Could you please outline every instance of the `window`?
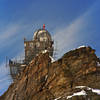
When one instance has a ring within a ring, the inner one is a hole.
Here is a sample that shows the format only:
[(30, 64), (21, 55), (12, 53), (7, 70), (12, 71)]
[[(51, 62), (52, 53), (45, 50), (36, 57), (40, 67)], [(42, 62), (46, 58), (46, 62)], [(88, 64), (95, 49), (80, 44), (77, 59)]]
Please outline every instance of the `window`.
[(37, 41), (36, 46), (39, 47), (40, 45), (39, 41), (38, 43)]
[(29, 46), (32, 47), (33, 47), (33, 43), (29, 43)]
[(47, 37), (44, 37), (43, 40), (46, 41), (47, 41)]
[(27, 51), (26, 54), (26, 56), (29, 56), (30, 55), (30, 51)]
[(43, 41), (43, 37), (40, 37), (40, 41)]

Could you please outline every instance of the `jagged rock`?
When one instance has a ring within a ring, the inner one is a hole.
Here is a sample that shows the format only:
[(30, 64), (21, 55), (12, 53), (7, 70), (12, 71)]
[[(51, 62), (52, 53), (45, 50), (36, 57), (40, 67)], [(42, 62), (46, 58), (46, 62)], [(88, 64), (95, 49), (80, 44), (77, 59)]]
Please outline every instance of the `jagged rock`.
[(85, 47), (74, 50), (73, 50), (65, 54), (64, 55), (61, 59), (52, 63), (51, 62), (51, 58), (50, 58), (48, 53), (43, 54), (39, 54), (39, 56), (35, 57), (24, 70), (16, 82), (12, 83), (8, 89), (0, 98), (0, 100), (68, 100), (88, 100), (88, 98), (90, 98), (89, 100), (100, 100), (100, 96), (95, 93), (92, 93), (92, 91), (88, 91), (85, 89), (84, 89), (88, 95), (84, 96), (74, 96), (71, 98), (66, 98), (76, 92), (78, 92), (82, 90), (74, 88), (77, 86), (85, 86), (96, 89), (100, 89), (100, 65), (99, 67), (97, 63), (99, 63), (100, 61), (95, 54), (95, 50), (94, 50), (90, 47)]

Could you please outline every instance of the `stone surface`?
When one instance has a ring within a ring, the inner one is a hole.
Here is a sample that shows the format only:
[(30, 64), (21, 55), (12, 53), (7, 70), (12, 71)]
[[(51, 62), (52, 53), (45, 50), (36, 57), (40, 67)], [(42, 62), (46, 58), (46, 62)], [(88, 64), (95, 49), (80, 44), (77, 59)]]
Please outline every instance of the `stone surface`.
[[(95, 54), (95, 50), (91, 49), (91, 47), (84, 47), (74, 50), (71, 51), (65, 54), (64, 55), (62, 58), (52, 63), (48, 53), (42, 54), (41, 54), (32, 60), (29, 64), (24, 70), (18, 78), (15, 82), (11, 84), (7, 91), (0, 97), (0, 100), (67, 100), (68, 95), (69, 96), (74, 94), (73, 93), (80, 91), (84, 89), (78, 89), (74, 87), (79, 86), (85, 86), (96, 89), (100, 89), (100, 66), (97, 65), (100, 61)], [(69, 100), (88, 100), (88, 98), (90, 98), (89, 100), (100, 100), (100, 95), (98, 95), (89, 90), (87, 90), (84, 88), (87, 94), (86, 96), (73, 96), (73, 97), (68, 99)]]

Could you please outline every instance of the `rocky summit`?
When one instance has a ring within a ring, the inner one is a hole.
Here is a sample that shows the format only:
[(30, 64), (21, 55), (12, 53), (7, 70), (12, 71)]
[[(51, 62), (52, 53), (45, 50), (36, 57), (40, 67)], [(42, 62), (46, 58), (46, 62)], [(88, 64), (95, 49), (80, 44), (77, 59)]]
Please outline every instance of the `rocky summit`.
[(48, 53), (49, 52), (39, 54), (38, 56), (33, 59), (23, 71), (20, 75), (17, 76), (17, 80), (9, 86), (8, 90), (0, 97), (0, 100), (100, 100), (100, 60), (95, 54), (95, 50), (94, 50), (90, 47), (82, 47), (75, 50), (73, 50), (63, 55), (62, 58), (54, 62), (52, 62), (52, 60)]

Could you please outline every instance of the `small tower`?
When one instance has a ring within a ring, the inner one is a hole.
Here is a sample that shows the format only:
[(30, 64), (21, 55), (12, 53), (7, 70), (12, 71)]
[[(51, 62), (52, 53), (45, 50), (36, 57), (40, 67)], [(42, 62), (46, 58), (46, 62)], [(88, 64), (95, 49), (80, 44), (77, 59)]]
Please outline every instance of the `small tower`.
[(45, 24), (43, 24), (43, 28), (42, 29), (38, 29), (38, 30), (34, 32), (33, 39), (30, 41), (26, 41), (28, 40), (24, 39), (24, 43), (25, 55), (25, 62), (28, 63), (30, 61), (36, 56), (40, 53), (45, 50), (48, 50), (50, 56), (53, 56), (53, 42), (50, 34), (45, 28)]

